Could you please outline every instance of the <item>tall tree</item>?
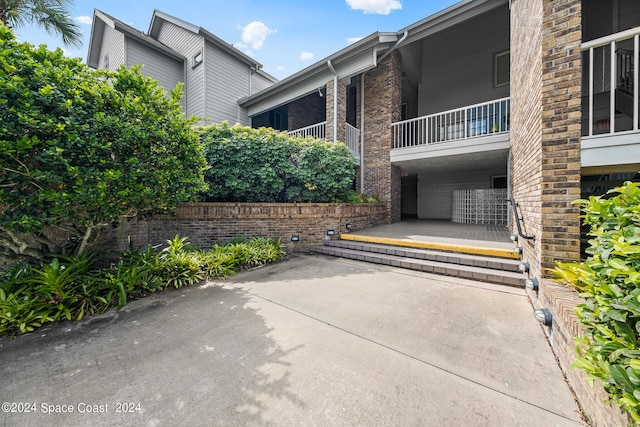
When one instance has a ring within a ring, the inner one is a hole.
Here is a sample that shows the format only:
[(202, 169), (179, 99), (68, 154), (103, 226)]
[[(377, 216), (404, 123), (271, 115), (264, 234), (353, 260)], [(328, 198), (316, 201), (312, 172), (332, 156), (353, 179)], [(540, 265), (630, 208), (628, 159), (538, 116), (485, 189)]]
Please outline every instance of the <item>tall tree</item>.
[(82, 41), (79, 26), (73, 21), (69, 10), (74, 4), (74, 0), (0, 0), (0, 20), (6, 27), (13, 28), (24, 26), (28, 23), (34, 23), (43, 28), (50, 33), (59, 35), (65, 45), (69, 46), (82, 47)]

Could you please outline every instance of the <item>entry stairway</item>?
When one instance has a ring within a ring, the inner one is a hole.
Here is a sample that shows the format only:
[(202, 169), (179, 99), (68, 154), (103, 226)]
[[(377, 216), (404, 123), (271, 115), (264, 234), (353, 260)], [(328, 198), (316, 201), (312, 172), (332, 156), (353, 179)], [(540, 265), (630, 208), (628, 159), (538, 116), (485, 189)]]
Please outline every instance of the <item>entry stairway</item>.
[(312, 247), (312, 252), (327, 255), (437, 274), (463, 278), (516, 287), (524, 287), (525, 276), (520, 271), (520, 255), (514, 250), (478, 246), (458, 245), (458, 244), (377, 237), (353, 234), (342, 234), (339, 240), (326, 240), (323, 246)]

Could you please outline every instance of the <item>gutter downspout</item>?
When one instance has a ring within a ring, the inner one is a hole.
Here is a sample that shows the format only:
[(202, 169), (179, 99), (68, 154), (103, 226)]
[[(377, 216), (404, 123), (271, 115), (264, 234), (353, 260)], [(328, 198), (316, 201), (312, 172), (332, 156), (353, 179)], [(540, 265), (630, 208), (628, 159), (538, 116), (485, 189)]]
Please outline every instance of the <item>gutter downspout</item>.
[(334, 103), (333, 110), (333, 141), (336, 142), (337, 140), (337, 119), (338, 113), (337, 115), (338, 101), (337, 94), (338, 86), (338, 76), (336, 71), (332, 64), (330, 58), (327, 62), (327, 65), (331, 71), (334, 75), (334, 90), (333, 99)]
[(393, 47), (386, 52), (379, 60), (380, 63), (383, 60), (395, 50), (396, 50), (401, 43), (405, 41), (409, 34), (409, 30), (405, 31), (402, 37), (395, 43)]
[[(360, 136), (360, 194), (364, 194), (364, 131), (364, 120), (365, 116), (364, 105), (365, 98), (364, 89), (365, 77), (366, 71), (361, 74), (361, 116), (360, 125), (361, 129)], [(374, 51), (374, 57), (376, 56)]]
[[(364, 194), (364, 152), (365, 116), (364, 109), (365, 95), (364, 91), (365, 75), (367, 71), (364, 71), (361, 75), (361, 119), (360, 150), (360, 176), (361, 174), (360, 193)], [(409, 34), (408, 29), (400, 39), (395, 43), (393, 47), (380, 58), (380, 62), (384, 59), (396, 49), (397, 49), (400, 44), (405, 41)], [(374, 48), (373, 53), (373, 60), (374, 68), (377, 67), (378, 62), (377, 55), (377, 48)]]
[(249, 68), (249, 95), (250, 97), (253, 93), (253, 75), (256, 71), (256, 68), (255, 68), (251, 66)]

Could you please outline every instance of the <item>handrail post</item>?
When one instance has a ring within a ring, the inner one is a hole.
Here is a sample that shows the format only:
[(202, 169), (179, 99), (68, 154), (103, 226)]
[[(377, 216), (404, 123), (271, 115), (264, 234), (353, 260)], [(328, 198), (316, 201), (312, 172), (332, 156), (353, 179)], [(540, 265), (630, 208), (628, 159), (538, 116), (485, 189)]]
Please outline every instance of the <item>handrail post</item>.
[(511, 196), (508, 200), (512, 206), (514, 215), (516, 222), (518, 234), (519, 237), (528, 240), (535, 240), (535, 235), (525, 235), (522, 230), (520, 222), (524, 220), (522, 216), (518, 213), (518, 206), (519, 206)]

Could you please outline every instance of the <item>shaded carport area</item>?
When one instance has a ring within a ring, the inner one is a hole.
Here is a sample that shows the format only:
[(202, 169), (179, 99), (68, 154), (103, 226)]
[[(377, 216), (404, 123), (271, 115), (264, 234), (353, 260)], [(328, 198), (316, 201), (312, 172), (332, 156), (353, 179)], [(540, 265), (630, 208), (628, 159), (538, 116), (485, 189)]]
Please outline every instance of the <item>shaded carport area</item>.
[[(34, 403), (35, 412), (0, 412), (0, 425), (90, 425), (94, 426), (135, 425), (171, 426), (176, 425), (476, 425), (567, 426), (584, 425), (576, 405), (523, 290), (312, 255), (297, 255), (275, 264), (245, 272), (224, 281), (170, 291), (128, 304), (120, 313), (114, 311), (77, 323), (63, 323), (12, 339), (0, 338), (0, 399), (4, 402)], [(73, 407), (73, 413), (45, 413), (43, 404)], [(89, 404), (105, 412), (86, 413)]]

